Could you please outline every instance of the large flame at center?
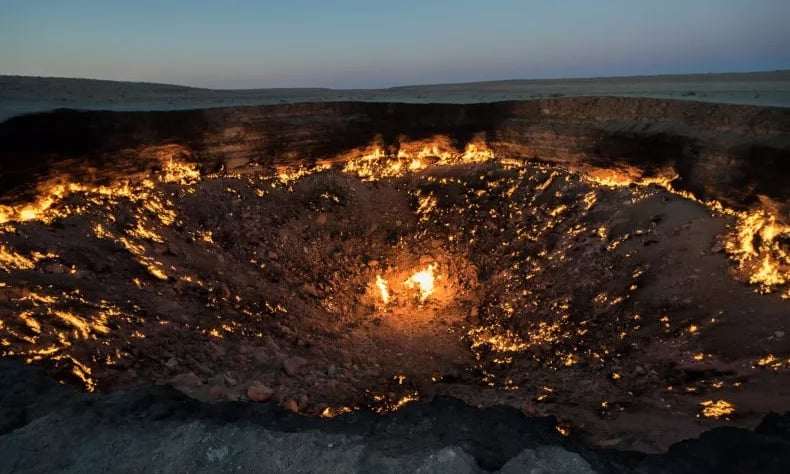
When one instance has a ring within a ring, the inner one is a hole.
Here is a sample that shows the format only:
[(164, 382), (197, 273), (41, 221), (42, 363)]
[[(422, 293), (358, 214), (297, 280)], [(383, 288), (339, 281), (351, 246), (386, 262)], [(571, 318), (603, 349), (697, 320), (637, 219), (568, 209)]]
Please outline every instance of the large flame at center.
[(435, 290), (434, 282), (435, 280), (434, 272), (436, 268), (436, 264), (430, 264), (424, 269), (417, 272), (407, 279), (404, 283), (407, 288), (414, 289), (418, 289), (420, 296), (419, 295), (420, 302), (424, 302)]

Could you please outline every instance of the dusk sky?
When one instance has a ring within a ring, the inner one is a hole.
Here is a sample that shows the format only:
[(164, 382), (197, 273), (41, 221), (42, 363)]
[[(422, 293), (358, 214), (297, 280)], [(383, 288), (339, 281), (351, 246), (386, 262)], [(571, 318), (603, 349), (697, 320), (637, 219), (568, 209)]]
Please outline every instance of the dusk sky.
[(320, 1), (310, 0), (266, 1), (140, 0), (121, 2), (105, 0), (0, 0), (0, 74), (38, 75), (160, 82), (219, 88), (290, 87), (310, 86), (344, 88), (493, 80), (790, 69), (790, 0), (480, 0)]

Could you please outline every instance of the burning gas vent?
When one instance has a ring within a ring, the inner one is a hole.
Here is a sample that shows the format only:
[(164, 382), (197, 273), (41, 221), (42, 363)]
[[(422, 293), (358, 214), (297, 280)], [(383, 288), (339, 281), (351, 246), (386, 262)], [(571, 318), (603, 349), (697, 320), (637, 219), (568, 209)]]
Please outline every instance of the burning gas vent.
[[(480, 141), (454, 149), (446, 138), (403, 144), (395, 154), (371, 147), (307, 166), (238, 174), (202, 175), (180, 146), (159, 147), (161, 166), (154, 173), (116, 179), (104, 185), (54, 181), (44, 186), (35, 202), (0, 209), (0, 341), (3, 356), (18, 356), (88, 390), (113, 390), (141, 384), (171, 383), (198, 398), (273, 400), (297, 412), (328, 417), (365, 407), (387, 412), (420, 397), (446, 393), (480, 405), (508, 403), (532, 413), (551, 413), (579, 424), (611, 421), (626, 409), (662, 410), (685, 419), (736, 419), (742, 404), (733, 401), (755, 377), (788, 370), (790, 359), (746, 349), (733, 357), (730, 341), (747, 323), (740, 319), (743, 308), (755, 305), (770, 314), (786, 311), (790, 294), (789, 228), (766, 211), (738, 212), (675, 190), (671, 172), (644, 179), (621, 168), (584, 173), (495, 155)], [(765, 333), (780, 340), (785, 334), (777, 329)]]

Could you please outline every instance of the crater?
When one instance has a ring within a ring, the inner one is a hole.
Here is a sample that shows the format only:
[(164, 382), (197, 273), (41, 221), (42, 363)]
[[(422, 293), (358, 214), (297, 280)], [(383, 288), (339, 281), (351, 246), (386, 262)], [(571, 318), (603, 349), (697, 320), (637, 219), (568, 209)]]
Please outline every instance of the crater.
[[(182, 139), (102, 153), (102, 162), (69, 149), (54, 157), (15, 142), (14, 151), (48, 160), (46, 171), (5, 193), (0, 238), (0, 339), (2, 354), (45, 367), (60, 380), (93, 391), (112, 391), (153, 384), (172, 384), (189, 395), (205, 401), (237, 400), (274, 403), (304, 415), (330, 417), (357, 410), (394, 411), (411, 401), (449, 395), (476, 406), (510, 405), (528, 414), (554, 415), (559, 433), (577, 433), (600, 445), (655, 451), (716, 425), (753, 426), (767, 411), (787, 408), (787, 394), (776, 389), (786, 382), (790, 357), (785, 328), (790, 301), (790, 229), (784, 222), (781, 188), (752, 201), (713, 181), (697, 181), (653, 156), (648, 164), (628, 163), (628, 154), (601, 163), (603, 152), (582, 160), (544, 159), (507, 146), (483, 133), (445, 134), (418, 137), (381, 138), (334, 153), (294, 147), (270, 162), (221, 159)], [(265, 116), (285, 109), (261, 108)], [(694, 193), (698, 183), (710, 189)]]

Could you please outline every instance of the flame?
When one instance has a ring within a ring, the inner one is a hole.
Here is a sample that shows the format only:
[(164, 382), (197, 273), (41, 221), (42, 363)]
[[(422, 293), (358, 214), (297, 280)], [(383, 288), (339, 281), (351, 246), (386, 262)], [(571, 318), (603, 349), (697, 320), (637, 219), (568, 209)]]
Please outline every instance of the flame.
[(338, 407), (327, 407), (321, 412), (320, 416), (323, 418), (333, 418), (343, 414), (352, 412), (354, 410), (350, 407), (346, 406), (340, 406)]
[(381, 275), (377, 275), (375, 284), (379, 290), (382, 300), (385, 305), (389, 303), (390, 299), (390, 293), (388, 287), (388, 281), (381, 277)]
[(700, 403), (700, 412), (698, 416), (699, 417), (718, 419), (722, 418), (727, 419), (735, 412), (735, 406), (731, 403), (724, 400), (708, 400)]
[(426, 268), (415, 273), (404, 282), (405, 286), (410, 289), (418, 289), (420, 302), (424, 302), (435, 290), (434, 281), (435, 283), (435, 277), (434, 272), (436, 268), (436, 264), (429, 264)]
[(344, 161), (343, 171), (357, 176), (366, 181), (373, 181), (382, 179), (402, 177), (407, 174), (422, 171), (432, 164), (445, 165), (480, 163), (493, 160), (496, 155), (481, 141), (468, 143), (462, 152), (454, 148), (446, 137), (436, 136), (429, 140), (423, 141), (400, 143), (398, 154), (392, 154), (375, 145), (367, 148), (364, 152), (357, 151), (340, 159)]
[[(608, 169), (589, 171), (584, 174), (588, 180), (600, 185), (611, 187), (619, 187), (633, 185), (644, 186), (655, 185), (684, 198), (698, 203), (717, 212), (737, 218), (736, 230), (725, 239), (724, 249), (735, 262), (738, 273), (746, 275), (749, 283), (758, 286), (760, 292), (769, 293), (781, 286), (790, 283), (790, 253), (782, 247), (781, 239), (790, 236), (790, 225), (777, 221), (776, 216), (760, 208), (747, 211), (739, 211), (728, 208), (716, 200), (703, 201), (687, 191), (676, 189), (672, 184), (679, 176), (673, 169), (659, 170), (658, 176), (650, 177), (643, 176), (636, 169), (618, 170)], [(781, 297), (790, 298), (789, 289)]]
[(192, 163), (186, 163), (175, 160), (171, 155), (162, 164), (163, 174), (160, 178), (161, 181), (167, 183), (176, 183), (184, 185), (189, 185), (200, 181), (201, 177), (200, 172), (197, 165)]

